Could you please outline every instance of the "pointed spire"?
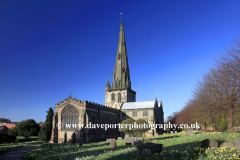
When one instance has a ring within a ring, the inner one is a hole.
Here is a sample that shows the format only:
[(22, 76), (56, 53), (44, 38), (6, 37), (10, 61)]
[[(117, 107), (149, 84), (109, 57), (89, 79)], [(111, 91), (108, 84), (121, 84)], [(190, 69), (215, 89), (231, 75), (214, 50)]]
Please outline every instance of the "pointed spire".
[(163, 110), (162, 101), (161, 99), (160, 105), (161, 106), (159, 106), (161, 110)]
[(158, 108), (158, 101), (156, 96), (154, 106), (157, 106)]
[(108, 79), (106, 86), (105, 87), (106, 89), (110, 89), (111, 87)]
[(128, 58), (126, 48), (125, 36), (124, 34), (123, 21), (121, 17), (121, 22), (120, 29), (118, 45), (117, 51), (116, 62), (113, 77), (113, 84), (112, 88), (127, 88), (131, 89), (131, 84), (129, 70), (128, 62)]

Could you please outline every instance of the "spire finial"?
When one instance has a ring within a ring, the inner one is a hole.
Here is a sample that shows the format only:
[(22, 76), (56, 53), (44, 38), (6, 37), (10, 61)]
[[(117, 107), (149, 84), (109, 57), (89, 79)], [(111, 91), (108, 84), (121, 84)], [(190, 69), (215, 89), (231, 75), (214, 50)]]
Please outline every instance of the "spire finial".
[(121, 18), (122, 18), (122, 14), (124, 13), (119, 13), (121, 14)]
[(71, 96), (71, 93), (69, 93), (69, 96)]

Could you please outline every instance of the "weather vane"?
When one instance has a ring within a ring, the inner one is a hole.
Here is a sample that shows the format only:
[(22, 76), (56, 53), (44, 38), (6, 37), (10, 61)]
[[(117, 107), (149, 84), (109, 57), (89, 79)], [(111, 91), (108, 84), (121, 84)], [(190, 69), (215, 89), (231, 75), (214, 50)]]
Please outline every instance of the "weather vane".
[(69, 96), (71, 96), (71, 93), (69, 93)]

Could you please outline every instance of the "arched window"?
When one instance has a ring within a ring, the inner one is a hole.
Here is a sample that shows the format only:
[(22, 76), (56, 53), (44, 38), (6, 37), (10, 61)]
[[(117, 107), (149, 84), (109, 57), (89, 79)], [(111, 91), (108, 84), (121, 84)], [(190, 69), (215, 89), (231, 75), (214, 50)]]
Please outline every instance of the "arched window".
[(112, 102), (113, 101), (115, 100), (115, 96), (114, 93), (112, 93), (111, 98)]
[(121, 102), (121, 93), (118, 93), (118, 102)]
[(61, 117), (62, 129), (70, 129), (68, 130), (74, 129), (78, 129), (79, 116), (78, 111), (75, 107), (71, 105), (67, 105), (63, 110), (61, 114)]

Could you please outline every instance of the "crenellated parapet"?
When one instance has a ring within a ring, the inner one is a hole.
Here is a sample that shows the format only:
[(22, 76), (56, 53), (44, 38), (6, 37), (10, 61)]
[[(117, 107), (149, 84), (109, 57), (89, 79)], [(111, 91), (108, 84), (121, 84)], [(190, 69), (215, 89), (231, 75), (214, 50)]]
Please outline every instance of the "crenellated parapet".
[(71, 103), (80, 105), (81, 104), (82, 106), (86, 106), (93, 107), (99, 109), (106, 109), (110, 111), (115, 111), (115, 112), (119, 110), (119, 109), (114, 108), (100, 104), (89, 101), (82, 101), (78, 99), (78, 101), (76, 98), (72, 98), (71, 95), (69, 97), (64, 99), (65, 100), (58, 102), (60, 103), (55, 103), (55, 108), (59, 108), (66, 105), (67, 103), (71, 102)]
[(111, 108), (111, 107), (96, 103), (89, 101), (83, 101), (83, 103), (84, 105), (96, 108), (100, 109), (105, 108), (105, 109), (117, 111), (119, 109)]
[(65, 100), (58, 102), (60, 103), (55, 103), (55, 108), (58, 108), (64, 105), (69, 102), (75, 103), (78, 104), (83, 104), (83, 102), (80, 102), (82, 101), (78, 99), (78, 101), (76, 98), (72, 98), (70, 95), (69, 97), (64, 99)]

